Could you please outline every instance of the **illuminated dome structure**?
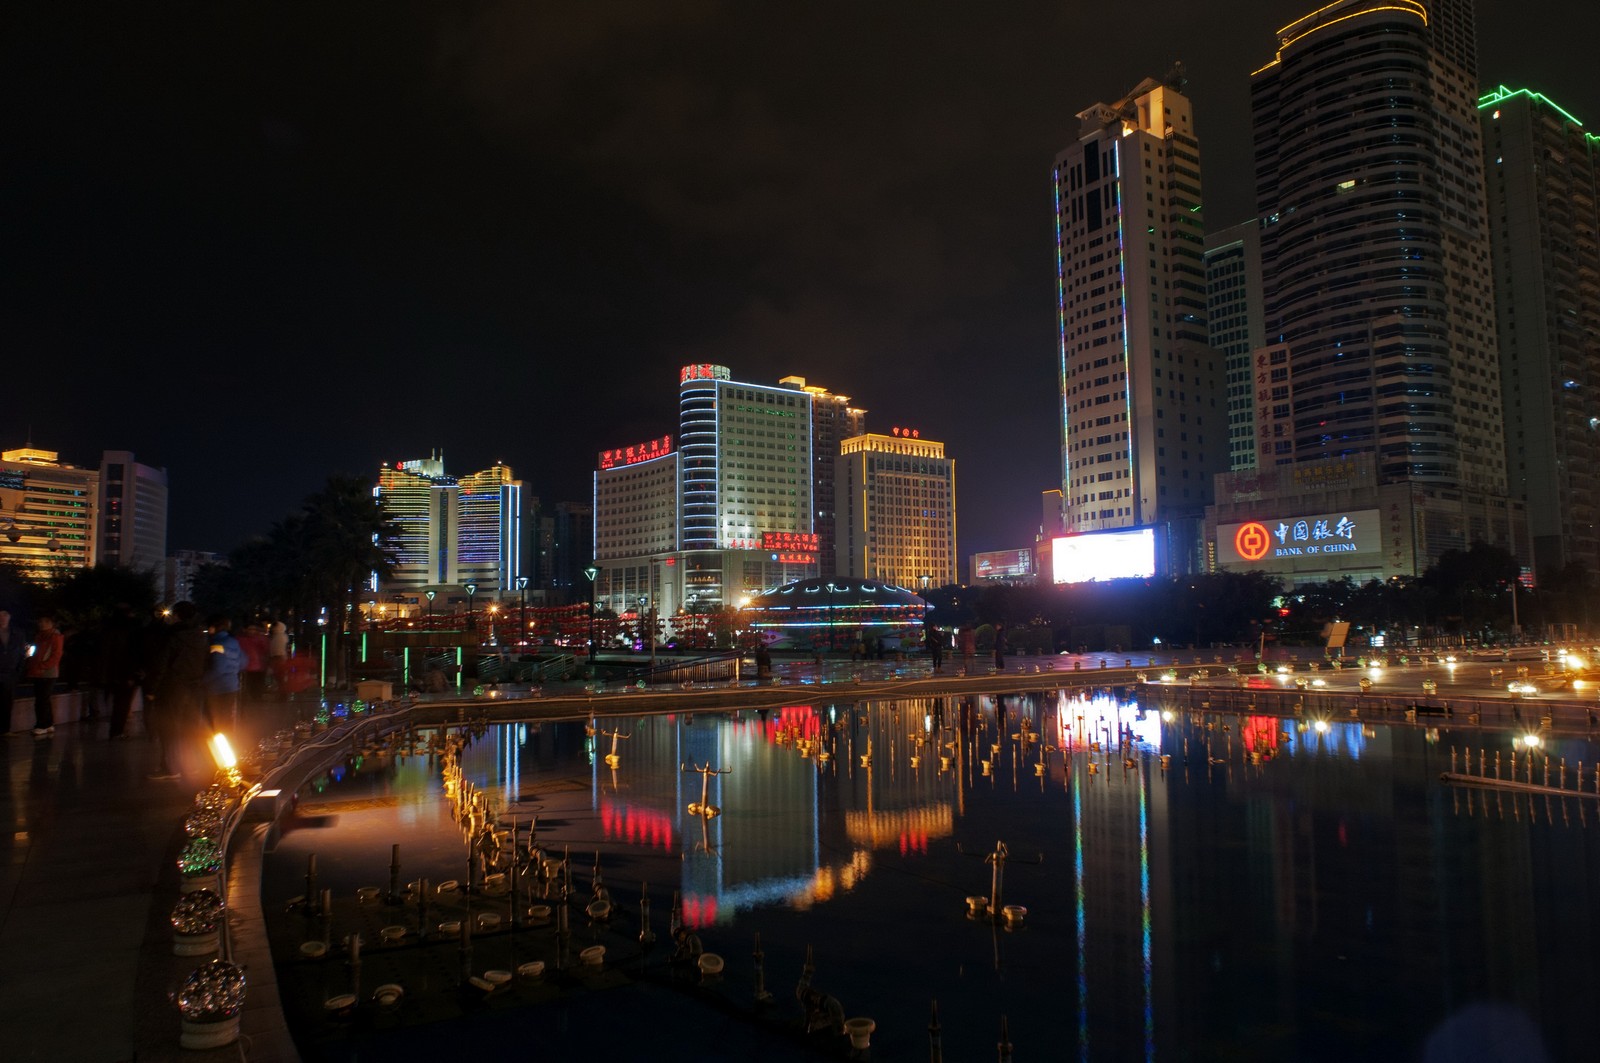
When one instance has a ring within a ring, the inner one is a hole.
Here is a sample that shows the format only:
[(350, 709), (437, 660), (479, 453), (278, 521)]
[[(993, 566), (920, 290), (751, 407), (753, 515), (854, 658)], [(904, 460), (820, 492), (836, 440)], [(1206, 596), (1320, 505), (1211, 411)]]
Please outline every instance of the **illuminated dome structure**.
[(761, 634), (769, 644), (779, 647), (847, 650), (858, 642), (894, 644), (917, 641), (930, 603), (914, 592), (884, 582), (843, 577), (802, 580), (753, 597), (741, 611), (748, 629)]

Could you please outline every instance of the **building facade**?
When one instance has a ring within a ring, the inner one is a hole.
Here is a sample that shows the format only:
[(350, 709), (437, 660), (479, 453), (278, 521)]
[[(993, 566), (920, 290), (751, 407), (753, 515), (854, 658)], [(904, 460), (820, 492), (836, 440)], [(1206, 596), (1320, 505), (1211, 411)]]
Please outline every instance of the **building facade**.
[(682, 554), (677, 563), (684, 606), (707, 612), (737, 607), (744, 598), (775, 586), (817, 575), (818, 562), (812, 484), (814, 458), (812, 398), (807, 391), (734, 381), (727, 366), (701, 364), (681, 367), (679, 380), (681, 509)]
[(1228, 463), (1233, 471), (1249, 470), (1257, 466), (1257, 446), (1254, 415), (1257, 372), (1253, 366), (1255, 351), (1264, 345), (1263, 285), (1259, 223), (1253, 220), (1207, 235), (1205, 255), (1210, 346), (1223, 357), (1226, 376)]
[(1265, 295), (1266, 343), (1256, 356), (1257, 464), (1262, 466), (1374, 456), (1380, 479), (1504, 494), (1505, 458), (1476, 98), (1472, 8), (1466, 0), (1338, 0), (1280, 29), (1277, 57), (1252, 74), (1252, 102)]
[(598, 573), (594, 590), (596, 609), (608, 609), (621, 616), (645, 609), (670, 618), (684, 605), (680, 580), (674, 579), (681, 545), (681, 474), (679, 457), (669, 435), (646, 443), (602, 452), (594, 479), (593, 557)]
[(105, 451), (100, 465), (99, 536), (99, 559), (103, 562), (122, 566), (150, 575), (153, 584), (164, 582), (167, 540), (168, 482), (166, 470), (138, 463), (130, 451)]
[(918, 591), (957, 583), (955, 461), (945, 456), (943, 443), (921, 438), (918, 430), (895, 428), (892, 434), (867, 434), (842, 441), (835, 477), (839, 502), (835, 566), (841, 575), (882, 582)]
[(779, 381), (780, 385), (804, 391), (812, 397), (812, 451), (813, 528), (817, 537), (820, 575), (826, 578), (835, 575), (835, 542), (834, 531), (837, 514), (834, 472), (842, 441), (865, 433), (865, 410), (851, 406), (849, 396), (836, 395), (821, 387), (808, 386), (804, 377), (788, 376)]
[(1501, 361), (1509, 490), (1526, 503), (1535, 567), (1550, 577), (1574, 562), (1600, 573), (1600, 410), (1594, 397), (1600, 381), (1600, 139), (1585, 132), (1578, 120), (1541, 94), (1502, 86), (1479, 99), (1496, 293), (1496, 325)]
[(440, 453), (428, 458), (382, 466), (374, 494), (397, 532), (391, 575), (376, 592), (400, 592), (473, 586), (476, 594), (494, 598), (517, 590), (517, 579), (523, 574), (521, 555), (522, 519), (521, 484), (502, 463), (464, 477), (447, 476)]
[(1175, 76), (1171, 84), (1148, 78), (1125, 97), (1081, 111), (1078, 141), (1058, 154), (1053, 171), (1056, 211), (1063, 507), (1067, 534), (1165, 525), (1162, 540), (1176, 545), (1162, 560), (1163, 571), (1189, 571), (1200, 564), (1199, 521), (1211, 497), (1213, 474), (1228, 468), (1228, 444), (1222, 356), (1210, 348), (1199, 149), (1192, 109)]
[(0, 559), (15, 564), (24, 579), (43, 581), (71, 568), (92, 567), (98, 562), (100, 472), (95, 469), (86, 469), (60, 462), (58, 453), (29, 447), (0, 452)]

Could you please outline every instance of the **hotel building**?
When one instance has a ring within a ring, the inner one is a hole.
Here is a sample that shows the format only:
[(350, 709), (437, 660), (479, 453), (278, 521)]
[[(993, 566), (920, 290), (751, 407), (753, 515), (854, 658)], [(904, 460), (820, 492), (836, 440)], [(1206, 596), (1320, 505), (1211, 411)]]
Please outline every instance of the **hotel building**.
[(0, 452), (0, 560), (13, 563), (24, 578), (41, 582), (72, 568), (94, 566), (100, 560), (98, 551), (100, 472), (60, 462), (58, 453), (29, 447)]
[(945, 456), (943, 443), (921, 438), (918, 430), (896, 427), (891, 434), (867, 434), (843, 440), (835, 474), (839, 503), (836, 554), (837, 574), (882, 582), (918, 591), (957, 583), (955, 461)]
[(791, 376), (780, 379), (780, 385), (804, 391), (812, 397), (812, 451), (813, 525), (817, 537), (820, 577), (836, 576), (834, 531), (836, 518), (835, 463), (843, 440), (865, 433), (865, 410), (851, 406), (848, 396), (836, 395), (821, 387), (808, 386), (804, 377)]

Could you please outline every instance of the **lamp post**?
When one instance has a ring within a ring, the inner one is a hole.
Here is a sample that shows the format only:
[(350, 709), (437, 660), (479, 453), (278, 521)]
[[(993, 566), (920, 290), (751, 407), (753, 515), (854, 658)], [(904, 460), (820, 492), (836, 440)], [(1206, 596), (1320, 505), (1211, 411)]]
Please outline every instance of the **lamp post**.
[(595, 601), (597, 578), (601, 571), (599, 567), (592, 563), (583, 569), (583, 573), (590, 583), (590, 610), (589, 653), (590, 664), (592, 669), (596, 656), (595, 615), (596, 608)]
[(518, 637), (519, 648), (525, 647), (527, 630), (526, 615), (526, 590), (529, 580), (527, 576), (518, 576), (515, 581), (519, 594)]
[(477, 589), (477, 584), (474, 582), (470, 582), (463, 585), (468, 595), (468, 614), (466, 620), (465, 627), (467, 631), (475, 631), (475, 620), (473, 600)]

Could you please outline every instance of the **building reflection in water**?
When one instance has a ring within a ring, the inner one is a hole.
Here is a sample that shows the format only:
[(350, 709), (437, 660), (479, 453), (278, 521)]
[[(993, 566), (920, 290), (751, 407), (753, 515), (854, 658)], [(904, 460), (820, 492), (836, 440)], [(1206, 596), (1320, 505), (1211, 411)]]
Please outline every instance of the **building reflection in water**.
[[(1472, 999), (1508, 999), (1537, 1017), (1553, 1051), (1584, 1044), (1581, 1016), (1559, 1003), (1595, 980), (1582, 958), (1600, 945), (1588, 919), (1600, 849), (1586, 831), (1593, 807), (1453, 791), (1439, 782), (1450, 742), (1493, 743), (1506, 735), (1252, 715), (1165, 713), (1111, 695), (1062, 693), (813, 703), (760, 712), (601, 718), (595, 729), (630, 733), (614, 771), (580, 723), (497, 726), (467, 752), (468, 768), (515, 806), (568, 789), (595, 812), (596, 846), (656, 886), (681, 890), (685, 922), (727, 927), (759, 907), (840, 911), (853, 938), (872, 928), (883, 966), (862, 959), (835, 977), (905, 1029), (926, 1021), (926, 999), (938, 996), (947, 1028), (1010, 1010), (1014, 1038), (1064, 1035), (1078, 1059), (1228, 1054), (1243, 1044), (1261, 1058), (1329, 1058), (1382, 1045), (1411, 1056), (1427, 1032)], [(1000, 838), (1017, 859), (1006, 875), (1006, 897), (1031, 908), (1025, 933), (991, 935), (960, 916), (962, 896), (988, 891), (989, 869), (976, 860)], [(708, 798), (723, 814), (705, 820), (686, 811), (700, 796), (701, 778), (683, 766), (731, 769), (710, 779)], [(935, 930), (937, 950), (908, 940), (894, 927), (912, 919)], [(1569, 764), (1596, 762), (1594, 744), (1576, 739), (1559, 749)], [(806, 925), (822, 949), (831, 920)]]

